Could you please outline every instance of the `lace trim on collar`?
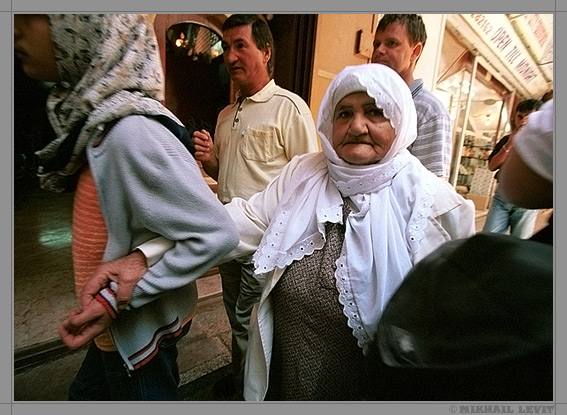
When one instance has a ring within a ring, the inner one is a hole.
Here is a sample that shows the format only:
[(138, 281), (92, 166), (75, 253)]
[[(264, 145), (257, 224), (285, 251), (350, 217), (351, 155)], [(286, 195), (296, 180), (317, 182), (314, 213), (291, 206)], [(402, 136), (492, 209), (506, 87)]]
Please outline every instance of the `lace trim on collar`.
[(262, 274), (270, 271), (277, 267), (282, 269), (290, 265), (293, 261), (300, 260), (304, 257), (311, 254), (316, 250), (322, 249), (326, 241), (324, 224), (325, 222), (338, 223), (342, 223), (342, 208), (340, 204), (323, 210), (317, 214), (318, 231), (299, 241), (286, 251), (280, 251), (276, 248), (281, 246), (281, 241), (286, 231), (286, 226), (288, 223), (287, 217), (290, 213), (285, 208), (280, 211), (272, 224), (273, 228), (262, 242), (253, 256), (253, 259), (256, 266), (256, 272)]

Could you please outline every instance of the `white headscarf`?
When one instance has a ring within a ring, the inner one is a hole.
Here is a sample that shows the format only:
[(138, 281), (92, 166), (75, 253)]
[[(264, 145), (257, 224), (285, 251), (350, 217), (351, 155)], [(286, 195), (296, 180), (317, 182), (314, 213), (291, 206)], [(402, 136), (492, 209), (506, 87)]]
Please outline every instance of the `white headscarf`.
[[(337, 75), (328, 88), (320, 106), (317, 123), (324, 153), (308, 159), (295, 174), (254, 256), (257, 273), (265, 273), (277, 267), (282, 268), (322, 247), (325, 240), (325, 222), (342, 222), (343, 198), (348, 197), (355, 207), (347, 219), (345, 239), (335, 275), (339, 298), (346, 316), (360, 347), (367, 353), (375, 334), (378, 321), (387, 302), (413, 264), (413, 256), (419, 250), (434, 199), (436, 177), (424, 167), (406, 148), (416, 139), (416, 112), (409, 88), (396, 72), (381, 64), (367, 64), (347, 67)], [(335, 107), (342, 98), (354, 92), (365, 92), (375, 100), (395, 129), (396, 136), (391, 148), (379, 163), (365, 166), (353, 166), (339, 158), (332, 146), (332, 126)]]
[(84, 164), (83, 154), (89, 140), (100, 135), (106, 124), (130, 114), (165, 115), (182, 124), (160, 102), (164, 97), (164, 79), (157, 41), (147, 14), (49, 14), (50, 29), (57, 66), (61, 80), (51, 91), (47, 103), (48, 117), (57, 137), (44, 148), (36, 153), (45, 167), (39, 171), (40, 183), (45, 190), (62, 191), (69, 180)]

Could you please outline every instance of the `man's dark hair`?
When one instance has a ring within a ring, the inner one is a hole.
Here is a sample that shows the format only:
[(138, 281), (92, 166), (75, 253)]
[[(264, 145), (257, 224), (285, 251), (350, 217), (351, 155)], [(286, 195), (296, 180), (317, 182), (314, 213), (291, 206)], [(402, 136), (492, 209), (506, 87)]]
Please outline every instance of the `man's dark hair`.
[(376, 31), (384, 31), (392, 24), (397, 23), (405, 27), (408, 33), (410, 40), (413, 46), (420, 41), (424, 47), (427, 37), (426, 28), (421, 16), (416, 14), (385, 14), (379, 22)]
[(543, 103), (542, 101), (535, 99), (528, 99), (518, 103), (516, 107), (516, 112), (523, 112), (521, 113), (527, 112), (536, 111), (540, 108)]
[(550, 89), (550, 90), (544, 93), (541, 99), (542, 102), (544, 103), (548, 101), (553, 98), (553, 89)]
[(252, 31), (252, 37), (258, 49), (265, 51), (269, 46), (271, 50), (271, 57), (267, 64), (268, 73), (271, 79), (273, 76), (275, 52), (275, 47), (273, 37), (270, 29), (266, 21), (258, 14), (233, 14), (223, 23), (222, 28), (223, 32), (229, 29), (241, 26), (251, 25)]

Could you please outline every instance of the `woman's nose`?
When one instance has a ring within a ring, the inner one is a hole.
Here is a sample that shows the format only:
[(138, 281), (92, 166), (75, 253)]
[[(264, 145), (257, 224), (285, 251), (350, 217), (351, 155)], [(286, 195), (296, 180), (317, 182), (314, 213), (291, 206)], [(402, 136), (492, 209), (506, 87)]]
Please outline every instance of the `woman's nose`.
[(349, 131), (350, 134), (354, 136), (359, 136), (368, 132), (368, 130), (365, 117), (359, 114), (355, 114), (357, 115), (354, 115), (350, 124)]

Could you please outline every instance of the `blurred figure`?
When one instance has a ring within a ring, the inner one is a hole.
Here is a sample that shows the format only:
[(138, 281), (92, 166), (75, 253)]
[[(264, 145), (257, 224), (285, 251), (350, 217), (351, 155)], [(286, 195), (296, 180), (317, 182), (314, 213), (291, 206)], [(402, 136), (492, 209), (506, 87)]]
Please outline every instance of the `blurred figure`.
[[(381, 358), (391, 367), (385, 370), (390, 376), (384, 385), (389, 399), (416, 400), (553, 401), (553, 232), (551, 223), (528, 241), (505, 235), (480, 233), (469, 239), (448, 242), (415, 266), (390, 301), (379, 324), (377, 338)], [(501, 172), (500, 187), (503, 196), (518, 206), (541, 209), (553, 207), (553, 99), (529, 116), (527, 125), (517, 133), (514, 145)]]
[[(539, 211), (538, 210), (528, 209), (515, 205), (504, 198), (498, 186), (497, 185), (482, 232), (505, 233), (510, 230), (511, 235), (522, 239), (526, 239), (532, 236)], [(488, 168), (492, 171), (496, 171), (495, 179), (499, 182), (500, 170), (506, 161), (514, 143), (514, 138), (518, 131), (527, 123), (529, 115), (539, 109), (543, 102), (533, 99), (521, 101), (517, 104), (512, 133), (505, 136), (498, 142), (489, 156), (488, 161)]]
[[(47, 97), (47, 114), (57, 137), (37, 154), (40, 161), (38, 174), (42, 188), (53, 191), (74, 191), (72, 250), (76, 289), (79, 305), (59, 327), (59, 335), (68, 347), (75, 349), (94, 339), (69, 390), (69, 399), (85, 401), (104, 400), (178, 400), (177, 341), (187, 333), (197, 300), (196, 279), (209, 269), (213, 259), (230, 251), (237, 242), (237, 232), (225, 210), (204, 181), (200, 169), (186, 147), (189, 137), (181, 122), (163, 106), (163, 75), (153, 28), (145, 15), (97, 14), (15, 14), (14, 19), (14, 51), (27, 76), (56, 83)], [(172, 248), (149, 268), (142, 253), (136, 246), (160, 234), (172, 241)], [(119, 286), (115, 285), (112, 267), (106, 268), (108, 281), (91, 291), (82, 291), (101, 263), (115, 260), (114, 265), (126, 264)]]
[(553, 89), (551, 89), (542, 95), (541, 101), (544, 103), (552, 99), (553, 99)]
[[(530, 115), (527, 125), (517, 134), (514, 145), (511, 150), (506, 163), (502, 168), (500, 174), (500, 188), (505, 199), (518, 206), (530, 209), (548, 209), (553, 208), (554, 195), (553, 191), (554, 151), (553, 139), (554, 127), (554, 111), (553, 98), (542, 106), (540, 110)], [(553, 243), (553, 220), (551, 215), (549, 225), (543, 229), (531, 238), (548, 243)]]
[(414, 71), (427, 39), (426, 29), (421, 16), (416, 14), (385, 14), (378, 23), (373, 44), (374, 48), (372, 62), (387, 65), (396, 71), (404, 80), (410, 88), (417, 113), (417, 139), (409, 147), (410, 152), (420, 160), (424, 166), (438, 176), (447, 180), (449, 178), (452, 149), (451, 121), (448, 112), (440, 100), (424, 87), (422, 79), (414, 79)]

